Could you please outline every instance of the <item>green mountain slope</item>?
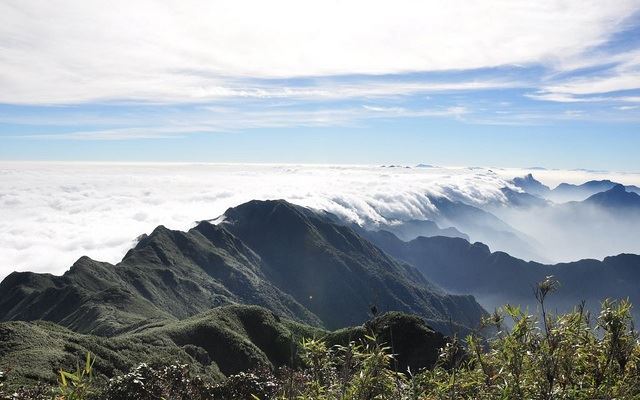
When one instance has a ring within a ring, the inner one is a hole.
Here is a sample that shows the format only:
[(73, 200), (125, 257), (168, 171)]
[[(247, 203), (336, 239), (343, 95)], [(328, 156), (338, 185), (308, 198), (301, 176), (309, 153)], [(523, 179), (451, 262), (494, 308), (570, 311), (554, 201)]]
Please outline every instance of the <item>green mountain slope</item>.
[(277, 317), (272, 311), (256, 306), (222, 306), (181, 321), (166, 321), (139, 328), (135, 331), (108, 338), (104, 337), (77, 333), (49, 322), (0, 322), (0, 370), (9, 370), (9, 385), (38, 381), (54, 382), (59, 368), (73, 369), (89, 350), (96, 356), (95, 371), (99, 377), (110, 377), (127, 370), (140, 363), (166, 365), (177, 362), (189, 364), (192, 370), (213, 380), (218, 380), (227, 375), (258, 368), (274, 368), (299, 362), (297, 353), (300, 340), (304, 337), (326, 338), (329, 344), (342, 344), (363, 339), (365, 334), (374, 334), (389, 344), (392, 336), (398, 359), (398, 370), (405, 370), (408, 365), (415, 371), (434, 364), (439, 349), (447, 342), (445, 337), (426, 326), (421, 319), (393, 312), (377, 318), (362, 326), (342, 329), (333, 333)]
[(289, 296), (277, 289), (261, 275), (260, 259), (228, 232), (204, 221), (189, 232), (172, 231), (160, 226), (128, 252), (121, 263), (114, 265), (98, 262), (85, 257), (80, 259), (61, 277), (28, 273), (13, 273), (0, 284), (0, 320), (29, 320), (42, 319), (52, 321), (79, 332), (111, 335), (152, 320), (163, 320), (169, 318), (183, 318), (219, 305), (235, 303), (258, 304), (289, 317), (319, 326), (320, 321)]
[(375, 304), (380, 311), (402, 311), (419, 315), (440, 330), (449, 330), (449, 318), (463, 329), (476, 326), (484, 311), (471, 296), (453, 296), (428, 283), (415, 267), (395, 261), (349, 228), (336, 223), (331, 215), (317, 212), (282, 201), (254, 201), (226, 211), (224, 223), (217, 225), (204, 221), (188, 232), (176, 231), (160, 226), (146, 236), (116, 265), (94, 261), (86, 257), (80, 259), (62, 276), (28, 273), (12, 273), (0, 285), (0, 321), (17, 320), (45, 320), (54, 322), (78, 332), (109, 336), (129, 331), (154, 321), (179, 320), (224, 304), (253, 304), (263, 306), (279, 315), (311, 325), (335, 328), (358, 324), (367, 320), (370, 307)]

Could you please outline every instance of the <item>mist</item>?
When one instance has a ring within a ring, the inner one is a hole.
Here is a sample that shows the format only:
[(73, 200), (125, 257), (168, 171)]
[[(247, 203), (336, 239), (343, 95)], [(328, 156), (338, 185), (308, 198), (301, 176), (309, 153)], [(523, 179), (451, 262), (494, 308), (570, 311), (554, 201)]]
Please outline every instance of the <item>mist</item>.
[[(473, 241), (484, 241), (491, 249), (512, 252), (514, 256), (536, 258), (546, 261), (572, 260), (587, 257), (599, 258), (624, 251), (640, 253), (637, 222), (602, 215), (596, 211), (585, 216), (550, 209), (522, 211), (506, 208), (498, 216), (502, 221), (490, 214), (470, 218), (444, 213), (435, 206), (434, 199), (444, 198), (453, 203), (463, 203), (480, 211), (489, 204), (507, 202), (501, 188), (509, 185), (509, 179), (529, 171), (455, 167), (417, 168), (384, 168), (380, 166), (175, 164), (65, 163), (1, 162), (0, 170), (0, 279), (16, 269), (61, 274), (83, 254), (101, 261), (117, 262), (135, 242), (135, 238), (161, 224), (173, 229), (189, 229), (199, 220), (216, 218), (228, 208), (253, 199), (284, 199), (294, 203), (331, 212), (348, 221), (370, 228), (411, 220), (434, 219), (441, 229), (453, 226)], [(627, 184), (639, 184), (640, 175), (626, 174)]]
[(566, 262), (589, 258), (601, 260), (608, 256), (624, 253), (640, 254), (640, 212), (631, 210), (613, 210), (580, 202), (573, 202), (561, 204), (552, 204), (546, 207), (534, 207), (523, 209), (505, 207), (494, 211), (497, 216), (537, 241), (539, 248), (538, 252), (545, 252), (535, 261), (546, 262)]

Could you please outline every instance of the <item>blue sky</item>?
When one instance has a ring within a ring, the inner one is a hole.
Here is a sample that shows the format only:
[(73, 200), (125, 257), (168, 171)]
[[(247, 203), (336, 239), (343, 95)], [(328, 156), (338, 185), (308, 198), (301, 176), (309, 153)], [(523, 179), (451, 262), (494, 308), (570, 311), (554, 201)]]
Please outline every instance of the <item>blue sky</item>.
[(610, 4), (600, 1), (480, 2), (451, 1), (446, 4), (428, 1), (360, 2), (233, 1), (207, 2), (193, 0), (178, 2), (116, 2), (107, 10), (91, 2), (64, 2), (7, 1), (0, 4), (0, 156), (1, 160), (72, 160), (330, 163), (381, 163), (576, 168), (640, 171), (640, 1), (623, 0)]

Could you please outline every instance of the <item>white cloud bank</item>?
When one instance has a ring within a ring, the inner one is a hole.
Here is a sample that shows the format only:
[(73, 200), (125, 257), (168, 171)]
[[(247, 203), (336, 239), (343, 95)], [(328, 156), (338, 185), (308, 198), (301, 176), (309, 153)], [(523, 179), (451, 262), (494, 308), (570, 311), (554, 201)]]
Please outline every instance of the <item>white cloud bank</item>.
[[(0, 279), (13, 270), (29, 270), (60, 274), (82, 255), (109, 262), (117, 262), (140, 234), (149, 232), (159, 224), (175, 229), (188, 229), (198, 220), (214, 218), (230, 207), (252, 199), (270, 199), (283, 198), (295, 203), (328, 210), (361, 221), (379, 221), (385, 218), (420, 218), (432, 210), (426, 195), (444, 193), (473, 204), (479, 204), (502, 197), (499, 190), (508, 179), (526, 172), (521, 170), (450, 168), (417, 168), (413, 169), (352, 166), (241, 165), (183, 164), (112, 164), (0, 162)], [(640, 174), (611, 175), (576, 171), (533, 171), (550, 185), (562, 180), (573, 182), (606, 177), (628, 184), (640, 184)]]
[[(603, 44), (614, 34), (625, 28), (625, 22), (640, 9), (640, 1), (563, 0), (423, 1), (320, 0), (314, 1), (279, 0), (269, 1), (232, 0), (154, 1), (150, 0), (75, 1), (6, 0), (0, 4), (0, 102), (18, 104), (54, 104), (121, 99), (156, 102), (200, 101), (229, 97), (279, 95), (246, 79), (283, 78), (356, 74), (395, 74), (418, 71), (465, 70), (506, 66), (540, 64), (550, 66), (582, 65), (585, 52)], [(305, 95), (338, 96), (366, 95), (373, 90), (363, 84), (331, 93), (331, 89), (303, 90)], [(460, 87), (483, 88), (492, 83), (467, 82)], [(416, 90), (416, 84), (409, 84), (404, 90)], [(576, 86), (570, 92), (583, 92)], [(435, 86), (428, 83), (420, 90)]]

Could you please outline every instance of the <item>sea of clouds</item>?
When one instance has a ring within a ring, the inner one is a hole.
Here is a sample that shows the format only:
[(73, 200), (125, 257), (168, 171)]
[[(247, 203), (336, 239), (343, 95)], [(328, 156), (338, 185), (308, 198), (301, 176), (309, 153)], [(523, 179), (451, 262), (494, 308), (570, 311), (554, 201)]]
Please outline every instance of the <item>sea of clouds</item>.
[[(173, 229), (189, 229), (196, 221), (216, 218), (229, 207), (254, 199), (285, 199), (298, 204), (330, 211), (364, 225), (374, 226), (392, 219), (422, 218), (434, 210), (427, 196), (445, 194), (453, 199), (480, 206), (486, 203), (505, 200), (499, 188), (510, 185), (509, 180), (530, 170), (450, 167), (446, 168), (387, 168), (379, 166), (168, 164), (64, 163), (1, 162), (0, 167), (0, 279), (13, 271), (27, 270), (61, 274), (77, 259), (85, 254), (100, 261), (117, 262), (135, 242), (136, 238), (161, 224)], [(535, 177), (552, 186), (560, 182), (580, 183), (590, 179), (610, 178), (626, 184), (640, 184), (640, 174), (609, 174), (604, 172), (533, 170)]]

